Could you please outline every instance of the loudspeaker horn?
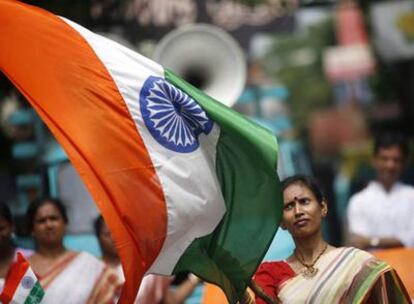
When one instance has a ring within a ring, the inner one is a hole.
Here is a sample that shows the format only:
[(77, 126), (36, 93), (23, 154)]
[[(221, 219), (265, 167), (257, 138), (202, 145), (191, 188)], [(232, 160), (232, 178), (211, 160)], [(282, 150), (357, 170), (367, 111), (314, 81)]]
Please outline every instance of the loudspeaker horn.
[(171, 32), (161, 39), (154, 52), (154, 60), (166, 68), (170, 69), (188, 82), (200, 89), (212, 97), (228, 106), (232, 106), (237, 100), (244, 88), (246, 80), (246, 62), (244, 53), (235, 40), (227, 32), (213, 25), (201, 24), (183, 26)]

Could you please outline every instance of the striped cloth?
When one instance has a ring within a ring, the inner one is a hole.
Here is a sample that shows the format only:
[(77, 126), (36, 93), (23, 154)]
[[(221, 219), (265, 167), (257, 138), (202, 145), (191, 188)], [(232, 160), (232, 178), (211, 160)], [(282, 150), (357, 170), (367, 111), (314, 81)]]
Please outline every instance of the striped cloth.
[(328, 252), (319, 259), (315, 266), (319, 270), (315, 277), (311, 278), (306, 278), (299, 274), (284, 282), (279, 288), (278, 296), (282, 303), (324, 303), (328, 304), (341, 303), (411, 303), (408, 295), (397, 275), (389, 265), (376, 259), (370, 254), (364, 251), (350, 247), (342, 247)]

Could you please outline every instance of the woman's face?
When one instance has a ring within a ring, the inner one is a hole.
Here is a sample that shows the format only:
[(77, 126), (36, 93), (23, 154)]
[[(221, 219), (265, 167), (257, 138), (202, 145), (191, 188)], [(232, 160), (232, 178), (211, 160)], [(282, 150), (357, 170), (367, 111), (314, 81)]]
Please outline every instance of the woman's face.
[(290, 185), (283, 191), (284, 204), (283, 211), (282, 228), (287, 229), (295, 239), (311, 236), (320, 231), (322, 219), (327, 215), (327, 206), (325, 202), (319, 203), (310, 189), (302, 183), (298, 182)]
[(118, 254), (110, 231), (105, 223), (103, 223), (101, 230), (99, 234), (99, 241), (101, 245), (101, 248), (104, 254), (107, 254), (113, 256), (118, 256)]
[(51, 203), (47, 203), (39, 207), (35, 215), (33, 224), (33, 228), (32, 232), (35, 239), (38, 245), (48, 246), (46, 245), (55, 245), (60, 243), (63, 241), (63, 237), (65, 233), (66, 224), (62, 215), (57, 207)]

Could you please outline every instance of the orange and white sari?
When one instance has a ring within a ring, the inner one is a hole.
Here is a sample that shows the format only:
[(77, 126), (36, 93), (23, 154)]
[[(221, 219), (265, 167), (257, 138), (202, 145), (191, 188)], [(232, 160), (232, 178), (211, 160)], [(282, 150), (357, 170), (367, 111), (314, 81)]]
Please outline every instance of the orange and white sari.
[(112, 303), (113, 299), (112, 295), (116, 289), (116, 276), (112, 276), (105, 264), (101, 261), (88, 253), (82, 252), (70, 252), (54, 263), (46, 273), (39, 277), (40, 283), (45, 290), (45, 294), (42, 303), (47, 304), (57, 303), (64, 304), (72, 304), (74, 303), (81, 304), (85, 303), (89, 304), (100, 303)]

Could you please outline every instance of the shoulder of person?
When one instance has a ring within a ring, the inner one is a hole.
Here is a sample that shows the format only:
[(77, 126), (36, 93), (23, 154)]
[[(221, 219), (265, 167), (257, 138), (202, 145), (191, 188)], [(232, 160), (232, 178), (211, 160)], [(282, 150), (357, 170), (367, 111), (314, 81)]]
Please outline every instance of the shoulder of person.
[(354, 262), (357, 262), (363, 268), (368, 267), (372, 269), (376, 267), (382, 267), (386, 266), (386, 267), (382, 269), (386, 269), (389, 270), (393, 268), (389, 263), (385, 261), (373, 254), (364, 250), (352, 247), (347, 247), (347, 248), (351, 249), (354, 256)]
[(361, 191), (354, 194), (350, 197), (348, 207), (358, 205), (362, 203), (367, 200), (366, 199), (367, 193), (363, 191), (366, 189), (362, 190)]
[(96, 263), (94, 264), (105, 266), (105, 263), (97, 257), (88, 252), (84, 251), (79, 251), (81, 252), (77, 252), (78, 256), (83, 259), (88, 261), (90, 263)]
[(275, 275), (283, 273), (288, 273), (292, 272), (292, 270), (288, 263), (285, 261), (266, 261), (268, 262), (263, 262), (259, 267), (256, 273), (257, 274), (263, 274), (267, 273), (273, 275)]
[(414, 196), (414, 186), (400, 182), (396, 185), (398, 186), (398, 190), (403, 192), (405, 194), (409, 195)]
[(366, 187), (359, 191), (353, 194), (350, 198), (349, 203), (358, 204), (365, 201), (368, 198), (376, 193), (375, 188), (378, 186), (374, 184), (376, 183), (370, 182)]
[(345, 247), (346, 249), (351, 251), (354, 256), (359, 257), (364, 260), (366, 260), (372, 258), (376, 259), (375, 256), (368, 252), (362, 249), (361, 249), (354, 247), (348, 246), (350, 247)]

